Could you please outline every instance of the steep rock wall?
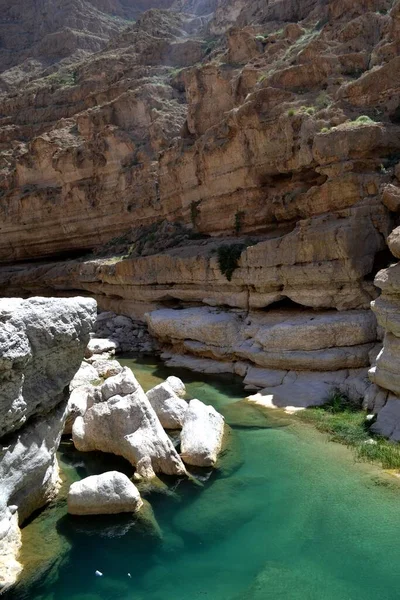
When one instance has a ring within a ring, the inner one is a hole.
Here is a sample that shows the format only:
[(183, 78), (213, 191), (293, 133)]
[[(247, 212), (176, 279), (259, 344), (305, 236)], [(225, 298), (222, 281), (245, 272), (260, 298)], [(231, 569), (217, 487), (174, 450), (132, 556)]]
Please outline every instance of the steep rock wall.
[(0, 401), (1, 410), (0, 436), (0, 589), (14, 583), (22, 568), (18, 561), (18, 552), (21, 544), (19, 524), (56, 495), (59, 480), (56, 452), (64, 426), (68, 396), (65, 391), (81, 363), (96, 316), (96, 304), (94, 300), (82, 298), (64, 299), (33, 298), (29, 300), (15, 299), (0, 300)]
[(300, 221), (328, 214), (340, 219), (370, 209), (375, 228), (384, 236), (390, 232), (380, 222), (381, 184), (390, 183), (400, 148), (400, 137), (396, 119), (397, 60), (388, 50), (397, 44), (398, 1), (390, 11), (387, 1), (375, 2), (366, 14), (362, 2), (356, 2), (350, 12), (337, 1), (304, 3), (299, 14), (299, 3), (268, 3), (247, 16), (245, 3), (228, 1), (239, 10), (234, 27), (217, 37), (201, 17), (177, 12), (151, 10), (109, 43), (108, 48), (87, 59), (76, 71), (73, 83), (55, 85), (39, 80), (15, 95), (1, 98), (0, 141), (3, 145), (0, 261), (30, 259), (90, 249), (140, 225), (179, 220), (199, 234), (232, 236), (239, 227), (241, 232), (279, 232), (279, 227), (295, 227)]
[[(369, 305), (379, 294), (373, 277), (393, 259), (386, 240), (399, 221), (400, 212), (399, 39), (400, 0), (247, 2), (242, 0), (192, 1), (174, 2), (173, 11), (151, 10), (111, 41), (107, 48), (81, 63), (72, 84), (58, 88), (39, 81), (19, 94), (2, 97), (0, 126), (2, 199), (1, 203), (0, 282), (10, 295), (75, 293), (78, 289), (95, 297), (101, 307), (142, 319), (167, 305), (179, 309), (194, 305), (202, 314), (213, 315), (204, 306), (221, 307), (228, 322), (249, 319), (268, 329), (268, 319), (305, 318), (308, 336), (313, 318), (324, 330), (334, 308), (346, 320), (358, 310), (369, 323)], [(173, 350), (184, 360), (218, 361), (223, 367), (248, 373), (250, 369), (281, 370), (275, 381), (306, 376), (344, 382), (361, 368), (359, 394), (372, 393), (364, 376), (381, 331), (358, 343), (350, 336), (345, 344), (327, 343), (319, 348), (280, 346), (276, 355), (267, 346), (256, 352), (257, 334), (239, 328), (236, 342), (223, 347), (192, 335), (171, 334)], [(61, 262), (6, 266), (7, 262), (69, 255), (96, 248), (93, 256)], [(395, 342), (387, 335), (384, 354), (378, 359), (377, 374), (388, 370)], [(225, 273), (220, 257), (232, 251), (236, 257)], [(288, 313), (281, 315), (279, 303), (292, 303)], [(164, 232), (170, 226), (170, 239), (162, 246)], [(184, 232), (175, 238), (177, 221)], [(264, 378), (258, 371), (252, 381)]]

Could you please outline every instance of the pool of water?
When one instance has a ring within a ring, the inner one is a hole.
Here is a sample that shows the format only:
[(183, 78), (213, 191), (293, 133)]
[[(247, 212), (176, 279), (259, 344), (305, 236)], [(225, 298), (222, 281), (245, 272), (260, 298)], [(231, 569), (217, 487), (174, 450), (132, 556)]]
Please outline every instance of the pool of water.
[[(240, 381), (230, 376), (206, 376), (174, 370), (186, 383), (189, 394), (213, 405), (224, 414), (232, 429), (231, 448), (218, 471), (211, 475), (206, 472), (197, 485), (188, 481), (164, 480), (165, 487), (147, 496), (162, 534), (127, 515), (106, 517), (74, 517), (66, 515), (65, 494), (70, 482), (85, 476), (116, 468), (132, 475), (132, 468), (124, 461), (99, 453), (79, 454), (66, 441), (61, 445), (60, 456), (65, 483), (60, 498), (23, 529), (25, 579), (4, 597), (11, 600), (294, 600), (386, 600), (397, 597), (400, 583), (400, 489), (396, 480), (367, 465), (356, 464), (350, 452), (308, 427), (239, 402), (245, 394)], [(127, 359), (122, 363), (130, 365), (146, 390), (172, 373), (157, 362), (138, 362)], [(95, 570), (103, 572), (103, 577), (95, 577)]]

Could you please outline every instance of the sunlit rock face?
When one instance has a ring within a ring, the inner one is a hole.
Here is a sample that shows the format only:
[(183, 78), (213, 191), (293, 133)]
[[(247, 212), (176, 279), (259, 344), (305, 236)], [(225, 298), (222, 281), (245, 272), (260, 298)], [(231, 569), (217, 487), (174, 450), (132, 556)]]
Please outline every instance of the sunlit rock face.
[(2, 44), (0, 55), (0, 85), (3, 90), (12, 91), (14, 85), (38, 76), (44, 72), (49, 75), (58, 63), (72, 64), (105, 47), (108, 41), (144, 11), (153, 8), (168, 8), (173, 0), (75, 0), (67, 3), (60, 0), (16, 0), (11, 3), (6, 0), (1, 0), (0, 7), (3, 17), (0, 29)]
[[(242, 0), (174, 0), (170, 11), (164, 5), (152, 6), (125, 29), (114, 34), (106, 47), (82, 61), (72, 72), (57, 72), (57, 80), (37, 78), (0, 97), (1, 193), (0, 284), (12, 295), (71, 293), (81, 290), (94, 296), (103, 309), (142, 320), (166, 307), (222, 307), (230, 327), (237, 327), (238, 339), (215, 343), (201, 338), (203, 319), (186, 336), (170, 338), (153, 329), (174, 360), (202, 362), (203, 368), (224, 368), (243, 373), (249, 382), (263, 380), (258, 368), (293, 374), (299, 384), (303, 372), (324, 373), (323, 380), (353, 381), (353, 371), (361, 370), (356, 394), (362, 394), (361, 375), (377, 354), (374, 344), (379, 336), (371, 323), (370, 303), (380, 295), (373, 278), (391, 259), (387, 239), (397, 223), (400, 204), (400, 136), (398, 98), (399, 0), (357, 0), (246, 2)], [(248, 318), (265, 330), (282, 303), (290, 305), (279, 318), (282, 328), (287, 319), (301, 344), (295, 348), (283, 337), (276, 349), (268, 336), (261, 342), (253, 326), (243, 324)], [(97, 9), (126, 17), (128, 4), (103, 2)], [(377, 379), (388, 372), (393, 343), (378, 360)], [(308, 347), (308, 336), (317, 329), (330, 332), (318, 347)], [(331, 310), (343, 316), (342, 339), (332, 332)], [(358, 310), (366, 328), (359, 342), (351, 320)], [(73, 255), (95, 249), (92, 258), (73, 260)], [(55, 262), (26, 265), (33, 257)], [(304, 311), (305, 327), (291, 313)], [(394, 238), (389, 247), (396, 256)]]
[[(396, 119), (396, 74), (397, 8), (385, 0), (373, 2), (365, 11), (365, 3), (323, 2), (246, 2), (242, 0), (198, 1), (175, 2), (171, 11), (157, 9), (161, 4), (112, 2), (92, 3), (91, 18), (99, 10), (126, 17), (128, 9), (152, 8), (119, 33), (119, 21), (110, 19), (116, 28), (107, 47), (84, 60), (70, 72), (23, 83), (1, 98), (0, 140), (3, 144), (0, 261), (23, 260), (91, 249), (142, 225), (179, 221), (203, 235), (257, 234), (278, 239), (293, 232), (293, 237), (326, 233), (321, 219), (328, 218), (329, 235), (335, 239), (335, 221), (341, 220), (341, 229), (353, 233), (358, 253), (349, 255), (357, 262), (357, 273), (347, 274), (353, 282), (370, 274), (376, 254), (385, 247), (384, 237), (390, 233), (391, 208), (381, 202), (381, 184), (390, 184), (400, 144)], [(346, 251), (341, 247), (340, 257), (324, 258), (315, 254), (309, 261), (347, 260)], [(366, 226), (370, 240), (359, 239)]]
[(33, 298), (29, 300), (15, 299), (0, 299), (0, 404), (1, 408), (0, 467), (1, 490), (0, 495), (0, 586), (5, 587), (14, 582), (22, 568), (18, 561), (18, 552), (20, 545), (19, 524), (47, 502), (57, 493), (59, 482), (58, 466), (55, 453), (58, 447), (67, 414), (68, 385), (79, 367), (96, 317), (96, 302), (87, 298), (54, 299), (48, 298)]

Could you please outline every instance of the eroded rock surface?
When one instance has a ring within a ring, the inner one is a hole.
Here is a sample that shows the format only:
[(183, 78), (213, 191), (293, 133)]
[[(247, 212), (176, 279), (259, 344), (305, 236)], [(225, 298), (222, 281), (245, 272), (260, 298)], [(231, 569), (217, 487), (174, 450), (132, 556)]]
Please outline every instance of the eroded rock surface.
[(144, 505), (139, 492), (136, 487), (127, 476), (116, 471), (104, 473), (100, 475), (91, 476), (72, 484), (69, 490), (67, 501), (69, 514), (77, 515), (114, 514), (125, 512), (136, 512)]
[(14, 299), (0, 299), (0, 346), (1, 350), (0, 367), (0, 408), (2, 416), (0, 424), (0, 436), (18, 429), (31, 417), (50, 412), (63, 398), (64, 388), (68, 385), (80, 366), (82, 359), (82, 352), (87, 344), (93, 324), (96, 304), (94, 300), (81, 298), (61, 299), (32, 298), (28, 300)]
[(29, 300), (14, 299), (0, 300), (0, 395), (2, 406), (0, 449), (0, 587), (6, 587), (15, 581), (22, 568), (18, 561), (18, 552), (20, 544), (19, 524), (54, 497), (60, 484), (56, 453), (67, 416), (68, 386), (82, 360), (96, 316), (96, 304), (94, 300), (82, 298), (59, 299), (55, 298), (33, 298)]
[(138, 475), (148, 479), (154, 477), (156, 473), (163, 473), (171, 475), (186, 475), (186, 470), (173, 445), (164, 430), (146, 395), (130, 371), (126, 369), (123, 373), (107, 380), (101, 387), (102, 401), (94, 404), (83, 416), (76, 419), (73, 426), (73, 440), (77, 449), (84, 452), (96, 450), (113, 453), (124, 457), (136, 467)]
[(212, 406), (208, 406), (196, 399), (189, 401), (189, 406), (185, 414), (181, 435), (181, 456), (184, 462), (190, 465), (201, 467), (206, 467), (215, 466), (220, 451), (221, 451), (225, 426), (224, 419)]
[[(150, 403), (158, 417), (162, 426), (167, 429), (181, 429), (184, 421), (185, 416), (188, 406), (187, 402), (178, 396), (170, 384), (167, 380), (148, 391), (146, 395)], [(180, 380), (174, 377), (173, 379), (178, 381), (173, 381), (178, 390), (182, 390), (183, 383), (177, 384)]]
[[(289, 379), (309, 370), (321, 373), (322, 382), (331, 372), (346, 380), (370, 366), (377, 335), (369, 307), (379, 293), (372, 281), (380, 268), (392, 260), (389, 251), (399, 257), (397, 225), (400, 205), (399, 48), (399, 0), (275, 2), (232, 0), (175, 0), (172, 11), (152, 9), (112, 39), (106, 48), (80, 62), (68, 81), (57, 85), (40, 77), (0, 98), (0, 173), (2, 232), (0, 243), (0, 283), (15, 295), (80, 289), (94, 296), (105, 311), (103, 335), (112, 338), (117, 331), (126, 341), (128, 330), (150, 340), (140, 327), (131, 327), (149, 312), (153, 331), (170, 355), (170, 362), (190, 364), (209, 372), (222, 371), (242, 374), (249, 386), (271, 380), (272, 374), (248, 376), (251, 368), (291, 374)], [(393, 360), (395, 343), (389, 336), (372, 376), (393, 391), (397, 384)], [(192, 313), (191, 319), (156, 315), (165, 306), (181, 308), (187, 303), (224, 310)], [(274, 324), (267, 319), (276, 317), (277, 303), (290, 303), (296, 313)], [(384, 294), (376, 303), (395, 327), (396, 311)], [(56, 257), (93, 250), (93, 256), (61, 262)], [(5, 266), (7, 262), (45, 258), (54, 262)], [(127, 16), (125, 2), (115, 3), (117, 15)], [(135, 347), (152, 352), (152, 343), (140, 342)]]

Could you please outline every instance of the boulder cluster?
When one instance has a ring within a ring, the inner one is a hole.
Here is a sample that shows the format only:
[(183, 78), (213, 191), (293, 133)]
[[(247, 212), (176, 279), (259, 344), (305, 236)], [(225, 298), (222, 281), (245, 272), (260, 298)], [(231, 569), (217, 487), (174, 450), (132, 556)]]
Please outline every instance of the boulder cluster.
[[(92, 364), (84, 361), (71, 385), (67, 422), (63, 433), (72, 433), (72, 439), (76, 449), (82, 452), (100, 451), (122, 456), (135, 467), (134, 481), (151, 480), (160, 474), (182, 477), (188, 476), (186, 466), (214, 467), (222, 446), (225, 426), (223, 417), (213, 408), (196, 399), (189, 402), (184, 399), (186, 392), (185, 386), (179, 378), (172, 376), (145, 393), (129, 367), (121, 367), (117, 361), (97, 355), (91, 355)], [(124, 474), (113, 472), (87, 478), (71, 486), (68, 498), (68, 511), (73, 514), (100, 514), (122, 512), (136, 512), (142, 506), (140, 496), (134, 484)], [(180, 430), (180, 455), (168, 435), (167, 430)], [(87, 371), (90, 377), (104, 378), (103, 383), (83, 381)]]
[[(114, 349), (123, 352), (150, 352), (154, 351), (157, 345), (155, 339), (150, 336), (147, 330), (146, 324), (141, 321), (132, 319), (123, 315), (118, 315), (110, 311), (102, 311), (98, 316), (94, 328), (94, 338), (108, 339), (110, 344), (110, 350)], [(98, 350), (96, 346), (99, 342), (93, 340), (89, 343), (87, 353), (97, 354)]]

